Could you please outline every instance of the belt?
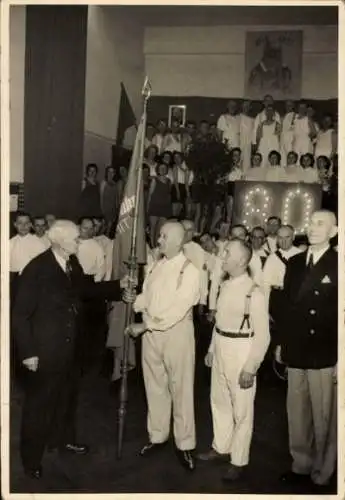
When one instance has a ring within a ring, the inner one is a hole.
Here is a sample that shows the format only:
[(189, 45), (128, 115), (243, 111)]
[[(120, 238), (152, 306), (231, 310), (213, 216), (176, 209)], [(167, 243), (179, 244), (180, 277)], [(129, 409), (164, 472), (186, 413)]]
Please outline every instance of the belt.
[(245, 333), (241, 332), (227, 332), (220, 330), (217, 326), (216, 328), (215, 327), (216, 331), (219, 335), (229, 338), (251, 338), (254, 336), (254, 332)]

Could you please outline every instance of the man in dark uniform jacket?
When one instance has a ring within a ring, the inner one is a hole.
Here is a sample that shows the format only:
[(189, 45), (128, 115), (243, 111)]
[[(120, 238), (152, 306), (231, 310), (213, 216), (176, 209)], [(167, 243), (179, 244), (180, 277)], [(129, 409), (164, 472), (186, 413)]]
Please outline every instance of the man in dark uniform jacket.
[(281, 333), (280, 344), (277, 349), (277, 360), (281, 359), (288, 367), (288, 388), (287, 405), (290, 451), (293, 461), (291, 471), (283, 476), (282, 480), (294, 482), (310, 477), (313, 483), (319, 487), (326, 486), (335, 472), (337, 451), (336, 420), (336, 381), (338, 336), (337, 331), (338, 301), (338, 278), (337, 253), (329, 246), (329, 241), (337, 233), (336, 218), (332, 212), (322, 210), (314, 213), (311, 218), (308, 234), (310, 246), (308, 250), (289, 259), (284, 280), (285, 312), (279, 331)]
[(77, 403), (79, 370), (76, 361), (76, 343), (80, 330), (81, 302), (83, 298), (102, 297), (120, 301), (121, 291), (120, 281), (92, 284), (84, 279), (84, 274), (75, 255), (79, 233), (77, 226), (69, 221), (57, 221), (48, 232), (52, 245), (50, 249), (43, 253), (30, 262), (23, 271), (14, 306), (12, 327), (21, 360), (27, 371), (27, 384), (22, 417), (21, 438), (20, 448), (23, 465), (27, 474), (38, 479), (41, 475), (41, 461), (46, 447), (56, 448), (78, 454), (84, 454), (88, 451), (87, 447), (76, 443), (75, 418)]

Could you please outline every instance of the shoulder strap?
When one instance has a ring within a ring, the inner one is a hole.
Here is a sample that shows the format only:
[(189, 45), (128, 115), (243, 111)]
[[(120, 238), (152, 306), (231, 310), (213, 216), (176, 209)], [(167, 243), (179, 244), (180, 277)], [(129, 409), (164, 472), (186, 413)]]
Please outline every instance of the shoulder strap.
[(249, 330), (251, 328), (250, 321), (250, 308), (251, 298), (254, 291), (257, 287), (257, 286), (254, 282), (246, 295), (245, 300), (245, 305), (243, 319), (239, 331), (241, 332), (244, 326), (246, 325)]
[(177, 289), (181, 287), (184, 272), (188, 265), (192, 263), (191, 262), (189, 259), (186, 259), (183, 264), (178, 277), (177, 285)]

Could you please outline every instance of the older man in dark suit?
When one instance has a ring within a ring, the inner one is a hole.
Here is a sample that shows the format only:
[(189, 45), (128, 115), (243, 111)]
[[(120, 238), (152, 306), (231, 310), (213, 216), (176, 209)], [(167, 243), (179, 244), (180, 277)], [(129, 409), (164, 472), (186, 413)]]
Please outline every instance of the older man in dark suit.
[(335, 470), (337, 451), (336, 422), (336, 381), (338, 336), (337, 331), (338, 297), (337, 254), (330, 246), (329, 241), (337, 232), (335, 214), (324, 210), (315, 212), (312, 216), (308, 232), (310, 246), (308, 250), (289, 259), (287, 265), (284, 283), (284, 292), (286, 300), (286, 306), (279, 331), (281, 336), (276, 358), (283, 360), (288, 367), (288, 388), (287, 405), (290, 451), (293, 461), (291, 471), (281, 478), (286, 481), (295, 482), (310, 478), (318, 488), (328, 484)]
[(119, 282), (92, 284), (84, 279), (84, 274), (75, 256), (79, 234), (77, 226), (69, 221), (56, 221), (48, 233), (52, 248), (32, 260), (23, 272), (14, 307), (12, 327), (18, 347), (20, 359), (27, 370), (27, 385), (22, 417), (21, 438), (21, 457), (26, 474), (38, 479), (42, 475), (41, 463), (46, 446), (84, 455), (88, 451), (87, 447), (76, 443), (75, 416), (77, 403), (79, 371), (75, 356), (78, 336), (80, 332), (80, 313), (83, 298), (106, 296), (112, 300), (121, 300), (121, 287)]

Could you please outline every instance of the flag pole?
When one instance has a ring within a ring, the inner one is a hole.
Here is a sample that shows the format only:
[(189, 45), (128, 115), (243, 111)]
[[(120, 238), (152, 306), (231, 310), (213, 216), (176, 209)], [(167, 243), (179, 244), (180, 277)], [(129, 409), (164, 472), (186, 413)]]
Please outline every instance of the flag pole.
[[(137, 171), (136, 188), (136, 192), (133, 221), (132, 228), (130, 253), (128, 261), (129, 281), (129, 287), (132, 292), (135, 288), (134, 284), (137, 276), (137, 264), (136, 251), (139, 205), (141, 192), (142, 166), (144, 154), (146, 125), (147, 119), (147, 103), (151, 94), (151, 89), (147, 76), (142, 89), (143, 102), (142, 125), (143, 135), (141, 139)], [(124, 334), (124, 340), (122, 366), (122, 376), (119, 397), (118, 420), (118, 435), (117, 458), (121, 459), (126, 414), (127, 410), (128, 392), (128, 368), (129, 336)], [(125, 329), (132, 321), (132, 304), (126, 304), (125, 325)]]

